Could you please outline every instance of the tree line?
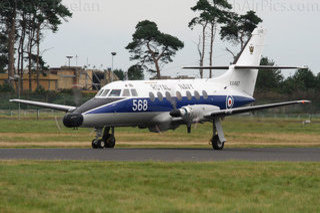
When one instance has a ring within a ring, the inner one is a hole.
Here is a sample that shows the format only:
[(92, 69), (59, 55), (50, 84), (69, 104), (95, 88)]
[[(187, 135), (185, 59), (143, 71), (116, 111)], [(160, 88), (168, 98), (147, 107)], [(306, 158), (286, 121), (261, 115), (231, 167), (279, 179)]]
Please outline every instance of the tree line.
[[(274, 99), (305, 98), (319, 101), (320, 99), (319, 95), (320, 87), (320, 73), (316, 75), (309, 69), (300, 69), (296, 71), (293, 75), (286, 77), (281, 73), (281, 71), (276, 69), (272, 70), (263, 70), (263, 69), (259, 71), (257, 81), (256, 92), (255, 96), (257, 96), (268, 99)], [(261, 60), (261, 65), (268, 65), (273, 66), (276, 62), (264, 56)]]
[[(197, 44), (197, 48), (199, 56), (199, 66), (204, 66), (206, 55), (209, 59), (209, 66), (213, 66), (213, 59), (214, 45), (216, 41), (216, 37), (220, 35), (220, 39), (227, 42), (235, 47), (239, 46), (237, 53), (226, 47), (226, 51), (232, 55), (234, 60), (238, 58), (241, 50), (245, 45), (254, 29), (262, 22), (262, 19), (258, 17), (254, 11), (247, 11), (247, 13), (243, 15), (232, 12), (232, 5), (226, 0), (200, 0), (190, 9), (196, 13), (196, 15), (188, 24), (188, 26), (191, 30), (200, 29), (199, 40)], [(172, 62), (176, 53), (184, 47), (184, 43), (176, 37), (162, 32), (158, 28), (157, 23), (147, 20), (139, 22), (136, 26), (136, 30), (132, 37), (132, 42), (129, 43), (126, 48), (131, 54), (130, 60), (137, 61), (137, 65), (141, 66), (143, 69), (152, 73), (156, 73), (156, 78), (161, 79), (161, 68), (166, 64)], [(202, 79), (204, 75), (203, 70), (200, 70), (200, 76)], [(212, 69), (208, 77), (212, 78)]]
[[(21, 79), (21, 83), (20, 87), (23, 92), (23, 76), (26, 67), (29, 75), (29, 88), (31, 91), (32, 85), (31, 76), (35, 73), (37, 77), (37, 88), (39, 88), (39, 75), (46, 70), (46, 64), (42, 57), (40, 45), (45, 32), (50, 32), (55, 33), (63, 22), (72, 17), (72, 13), (63, 5), (62, 0), (6, 0), (0, 2), (0, 72), (8, 71), (9, 83), (12, 84), (15, 74), (19, 75)], [(234, 63), (237, 59), (242, 49), (250, 38), (252, 32), (263, 20), (253, 11), (248, 11), (243, 14), (238, 14), (232, 11), (232, 5), (226, 0), (198, 0), (194, 6), (190, 9), (195, 12), (195, 17), (185, 24), (192, 30), (198, 30), (199, 34), (199, 38), (196, 44), (197, 51), (199, 58), (199, 66), (207, 65), (212, 66), (214, 62), (213, 54), (217, 38), (226, 42), (227, 46), (233, 46), (224, 50), (231, 55)], [(160, 30), (155, 22), (148, 20), (143, 20), (136, 25), (132, 40), (125, 48), (131, 53), (130, 60), (137, 62), (126, 73), (121, 70), (114, 71), (120, 79), (124, 79), (139, 80), (144, 79), (144, 71), (154, 73), (159, 80), (161, 77), (161, 71), (164, 66), (172, 61), (177, 52), (184, 48), (184, 44), (178, 37), (165, 33)], [(266, 91), (275, 92), (283, 94), (302, 93), (320, 89), (320, 75), (316, 76), (309, 70), (299, 70), (292, 76), (285, 78), (278, 69), (272, 71), (260, 70), (257, 82), (257, 92)], [(262, 58), (261, 65), (271, 65), (275, 63), (267, 58)], [(203, 70), (199, 70), (201, 79), (203, 77)], [(210, 70), (209, 77), (212, 77), (212, 70)], [(208, 64), (205, 64), (208, 58)]]
[(27, 67), (29, 78), (29, 89), (31, 92), (32, 86), (32, 80), (31, 76), (36, 73), (37, 88), (39, 88), (39, 74), (47, 68), (41, 55), (40, 44), (44, 36), (44, 32), (49, 31), (54, 33), (57, 32), (59, 26), (65, 21), (72, 16), (72, 14), (67, 7), (62, 4), (62, 0), (5, 0), (7, 1), (0, 1), (0, 72), (4, 72), (7, 67), (9, 84), (12, 85), (15, 78), (15, 74), (19, 74), (21, 86), (20, 87), (23, 92), (23, 76), (25, 67)]

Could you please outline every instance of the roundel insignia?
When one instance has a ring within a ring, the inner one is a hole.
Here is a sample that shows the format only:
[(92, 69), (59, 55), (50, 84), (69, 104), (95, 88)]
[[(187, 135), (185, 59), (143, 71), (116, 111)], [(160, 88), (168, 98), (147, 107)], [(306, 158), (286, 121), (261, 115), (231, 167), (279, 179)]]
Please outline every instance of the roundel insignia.
[(234, 98), (231, 96), (227, 96), (226, 103), (226, 108), (229, 109), (233, 108), (234, 104)]

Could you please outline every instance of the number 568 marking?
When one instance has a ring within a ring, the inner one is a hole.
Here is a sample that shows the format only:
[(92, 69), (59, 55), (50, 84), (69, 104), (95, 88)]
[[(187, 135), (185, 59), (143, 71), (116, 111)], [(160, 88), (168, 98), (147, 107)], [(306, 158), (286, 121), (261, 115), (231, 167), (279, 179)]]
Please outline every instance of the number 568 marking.
[(147, 111), (148, 109), (148, 101), (146, 100), (133, 100), (133, 105), (132, 109), (134, 112), (139, 111)]

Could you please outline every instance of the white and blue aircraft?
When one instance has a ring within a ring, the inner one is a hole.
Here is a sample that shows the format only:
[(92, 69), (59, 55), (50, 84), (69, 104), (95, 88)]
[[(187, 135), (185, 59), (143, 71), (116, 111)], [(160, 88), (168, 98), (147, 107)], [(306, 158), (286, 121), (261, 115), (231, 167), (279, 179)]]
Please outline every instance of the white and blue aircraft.
[(79, 107), (61, 105), (16, 99), (10, 101), (14, 102), (68, 112), (63, 119), (64, 126), (71, 128), (85, 127), (86, 128), (95, 128), (96, 133), (96, 137), (92, 142), (92, 148), (96, 149), (109, 148), (114, 148), (116, 141), (114, 135), (114, 131), (115, 127), (132, 127), (147, 128), (152, 132), (160, 132), (177, 129), (180, 125), (186, 125), (190, 134), (192, 124), (196, 123), (213, 122), (213, 136), (211, 140), (213, 149), (218, 150), (222, 150), (226, 141), (221, 123), (222, 119), (227, 116), (259, 110), (291, 105), (310, 103), (310, 101), (304, 100), (293, 101), (263, 105), (251, 106), (255, 100), (253, 97), (256, 81), (259, 69), (298, 69), (302, 67), (284, 67), (260, 66), (260, 61), (264, 44), (265, 30), (261, 28), (256, 28), (252, 34), (236, 63), (230, 66), (200, 67), (185, 67), (185, 69), (216, 69), (227, 70), (224, 74), (219, 77), (211, 79), (179, 80), (131, 81), (123, 81), (113, 82), (103, 87), (94, 98), (85, 103)]

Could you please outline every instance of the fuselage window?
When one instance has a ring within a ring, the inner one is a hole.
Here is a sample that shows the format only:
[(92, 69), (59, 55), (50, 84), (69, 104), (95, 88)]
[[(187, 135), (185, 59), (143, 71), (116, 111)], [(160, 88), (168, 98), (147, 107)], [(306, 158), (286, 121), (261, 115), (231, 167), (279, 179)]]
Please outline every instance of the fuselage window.
[(171, 96), (169, 92), (166, 92), (166, 97), (167, 101), (171, 102), (172, 100)]
[(179, 101), (183, 100), (182, 99), (182, 96), (180, 92), (178, 91), (177, 90), (176, 95)]
[(192, 100), (192, 96), (190, 92), (191, 91), (187, 91), (187, 94), (186, 92), (188, 100)]
[(137, 97), (138, 95), (137, 91), (135, 90), (137, 89), (131, 89), (131, 92), (132, 96)]
[(121, 93), (121, 90), (115, 89), (114, 91), (113, 89), (109, 95), (109, 97), (119, 97)]
[(153, 92), (150, 92), (149, 95), (151, 101), (154, 102), (155, 100), (155, 96)]
[(108, 89), (106, 89), (101, 95), (101, 96), (105, 96), (103, 97), (107, 96), (110, 90)]
[(203, 93), (203, 95), (204, 99), (208, 99), (208, 95), (206, 91), (201, 92)]
[(128, 97), (130, 96), (130, 92), (129, 89), (124, 89), (123, 91), (123, 95), (121, 96)]
[(159, 100), (162, 101), (163, 101), (163, 96), (161, 92), (158, 92), (157, 95)]
[(196, 91), (195, 90), (194, 95), (197, 100), (200, 100), (200, 95), (198, 91)]
[(96, 96), (100, 96), (104, 91), (105, 90), (101, 89)]

